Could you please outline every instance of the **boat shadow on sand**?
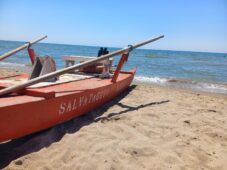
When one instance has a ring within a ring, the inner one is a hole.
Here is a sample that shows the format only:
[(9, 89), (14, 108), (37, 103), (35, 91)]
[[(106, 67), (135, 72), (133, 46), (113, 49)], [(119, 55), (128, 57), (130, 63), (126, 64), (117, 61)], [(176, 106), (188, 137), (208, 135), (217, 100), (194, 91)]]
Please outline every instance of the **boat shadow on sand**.
[[(148, 106), (162, 104), (170, 101), (169, 100), (157, 102), (153, 102), (146, 104), (142, 104), (138, 106), (134, 107), (125, 105), (119, 101), (129, 94), (137, 85), (132, 85), (124, 92), (118, 97), (102, 106), (102, 107), (89, 112), (83, 116), (78, 117), (64, 123), (40, 132), (29, 135), (18, 139), (12, 140), (8, 142), (0, 144), (0, 170), (10, 164), (10, 162), (18, 158), (31, 153), (36, 152), (44, 148), (49, 146), (53, 143), (60, 141), (65, 134), (70, 133), (68, 134), (77, 132), (81, 128), (95, 122), (101, 121), (106, 121), (115, 120), (119, 119), (118, 115), (124, 114), (124, 113), (140, 109)], [(126, 109), (116, 113), (111, 113), (106, 116), (101, 116), (107, 111), (109, 107), (114, 106), (112, 105), (117, 105)], [(22, 162), (16, 160), (15, 164), (21, 165)]]

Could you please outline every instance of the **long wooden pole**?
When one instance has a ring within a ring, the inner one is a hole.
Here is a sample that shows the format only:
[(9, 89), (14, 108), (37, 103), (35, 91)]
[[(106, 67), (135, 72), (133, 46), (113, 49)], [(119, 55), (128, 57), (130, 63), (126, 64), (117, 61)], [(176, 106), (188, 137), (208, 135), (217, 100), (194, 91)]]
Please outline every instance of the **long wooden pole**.
[(134, 49), (144, 45), (155, 41), (159, 39), (164, 37), (163, 35), (158, 37), (133, 45), (131, 45), (127, 47), (113, 52), (102, 56), (95, 59), (92, 59), (79, 64), (75, 65), (50, 73), (44, 75), (30, 80), (24, 83), (6, 88), (2, 90), (0, 90), (0, 96), (3, 95), (23, 89), (26, 87), (30, 86), (45, 80), (61, 75), (80, 68), (85, 67), (89, 65), (93, 64), (102, 60), (109, 59), (107, 58), (113, 57), (120, 54), (129, 52)]
[(43, 36), (43, 37), (38, 38), (32, 41), (28, 42), (23, 45), (22, 45), (19, 47), (4, 54), (0, 56), (0, 61), (18, 52), (26, 48), (30, 45), (34, 44), (46, 38), (47, 38), (47, 36)]

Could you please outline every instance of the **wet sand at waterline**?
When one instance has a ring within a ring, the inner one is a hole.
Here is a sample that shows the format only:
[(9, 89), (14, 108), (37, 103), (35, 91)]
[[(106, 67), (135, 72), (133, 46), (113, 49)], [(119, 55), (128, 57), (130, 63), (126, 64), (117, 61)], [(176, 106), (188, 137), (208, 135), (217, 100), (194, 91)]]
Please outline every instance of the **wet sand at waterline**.
[[(155, 86), (138, 84), (132, 86), (119, 97), (99, 108), (83, 116), (74, 119), (62, 124), (38, 133), (27, 136), (13, 141), (0, 144), (0, 169), (75, 169), (170, 169), (212, 169), (225, 170), (227, 166), (227, 96), (166, 88)], [(0, 70), (1, 75), (10, 73)]]

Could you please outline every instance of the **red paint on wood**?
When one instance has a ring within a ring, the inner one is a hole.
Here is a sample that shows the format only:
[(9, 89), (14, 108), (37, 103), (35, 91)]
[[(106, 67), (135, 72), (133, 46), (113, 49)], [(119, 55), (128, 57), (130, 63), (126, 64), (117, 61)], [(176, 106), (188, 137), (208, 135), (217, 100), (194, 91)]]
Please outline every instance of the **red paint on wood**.
[(32, 65), (34, 64), (36, 56), (34, 49), (30, 48), (26, 49), (28, 50), (28, 52)]
[(124, 64), (128, 59), (129, 53), (126, 53), (122, 54), (121, 58), (117, 66), (117, 69), (116, 69), (112, 78), (111, 82), (115, 83), (116, 82), (120, 72)]
[[(6, 96), (0, 97), (0, 142), (20, 137), (51, 127), (83, 114), (96, 108), (111, 100), (115, 97), (123, 92), (129, 86), (133, 79), (136, 70), (128, 72), (120, 73), (115, 83), (113, 83), (108, 79), (91, 78), (77, 81), (75, 81), (43, 87), (35, 88), (36, 89), (27, 88), (23, 94), (13, 94)], [(45, 94), (46, 96), (49, 99), (45, 99)]]

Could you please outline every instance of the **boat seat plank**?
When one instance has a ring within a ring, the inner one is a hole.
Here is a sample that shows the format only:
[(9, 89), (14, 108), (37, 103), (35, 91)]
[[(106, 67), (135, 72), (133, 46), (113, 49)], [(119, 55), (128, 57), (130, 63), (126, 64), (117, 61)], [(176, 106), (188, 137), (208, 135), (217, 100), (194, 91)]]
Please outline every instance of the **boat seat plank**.
[[(69, 65), (70, 62), (73, 66), (75, 63), (75, 62), (79, 62), (79, 63), (81, 62), (88, 61), (92, 59), (96, 59), (98, 57), (84, 56), (75, 56), (71, 55), (69, 56), (64, 56), (61, 58), (65, 61), (66, 65), (66, 66), (70, 66)], [(97, 62), (99, 63), (106, 64), (112, 64), (113, 60), (113, 58), (108, 58), (110, 59), (106, 59), (102, 61)]]
[(53, 91), (43, 91), (42, 89), (42, 91), (38, 89), (27, 89), (23, 90), (17, 93), (20, 94), (36, 97), (42, 97), (46, 99), (50, 99), (55, 97), (55, 92)]

